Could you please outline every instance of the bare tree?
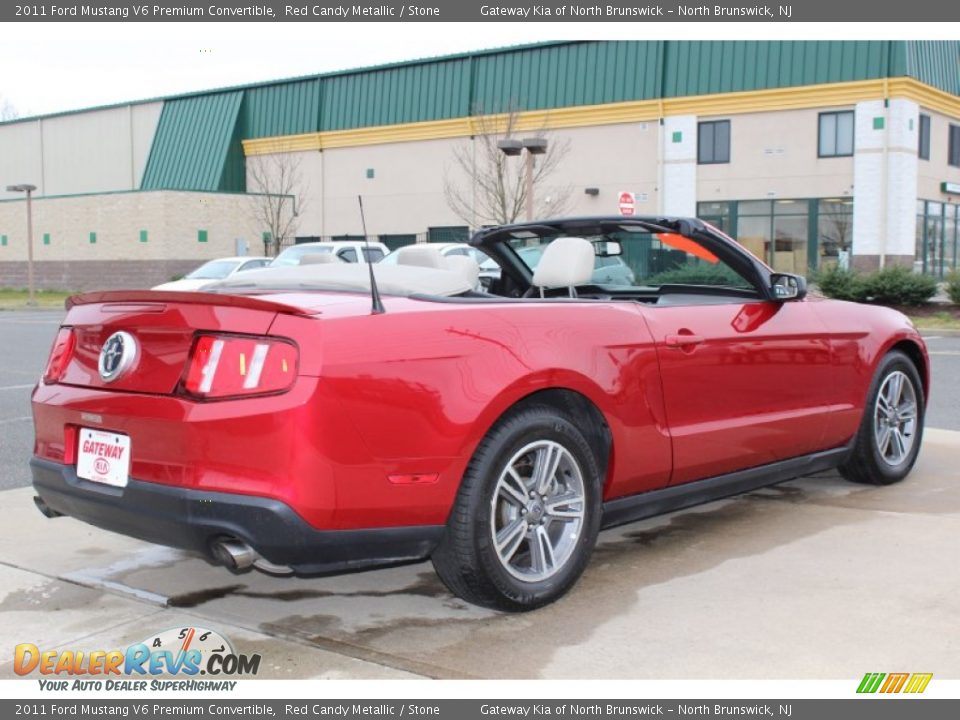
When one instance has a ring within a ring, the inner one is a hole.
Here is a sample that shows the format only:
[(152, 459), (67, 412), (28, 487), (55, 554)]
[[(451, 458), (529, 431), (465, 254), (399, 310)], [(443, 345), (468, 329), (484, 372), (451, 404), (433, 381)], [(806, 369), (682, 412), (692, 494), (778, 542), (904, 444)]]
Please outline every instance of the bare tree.
[(14, 105), (7, 98), (0, 94), (0, 122), (12, 120), (19, 118), (19, 113)]
[[(455, 147), (444, 178), (444, 195), (449, 208), (471, 227), (487, 224), (507, 224), (517, 221), (526, 206), (525, 157), (507, 157), (497, 144), (503, 140), (520, 139), (521, 133), (518, 127), (518, 113), (513, 111), (502, 115), (486, 115), (475, 111), (473, 122), (478, 131), (471, 139)], [(534, 216), (562, 216), (569, 208), (573, 187), (550, 185), (549, 181), (561, 164), (570, 147), (569, 140), (550, 137), (544, 127), (535, 132), (522, 132), (523, 137), (531, 136), (548, 139), (546, 153), (533, 156), (535, 163), (533, 174)]]
[(247, 158), (248, 193), (253, 193), (252, 219), (258, 232), (269, 232), (271, 254), (277, 254), (286, 240), (294, 235), (302, 212), (307, 205), (306, 195), (307, 191), (300, 168), (301, 157), (294, 153), (277, 153), (268, 155), (258, 155)]

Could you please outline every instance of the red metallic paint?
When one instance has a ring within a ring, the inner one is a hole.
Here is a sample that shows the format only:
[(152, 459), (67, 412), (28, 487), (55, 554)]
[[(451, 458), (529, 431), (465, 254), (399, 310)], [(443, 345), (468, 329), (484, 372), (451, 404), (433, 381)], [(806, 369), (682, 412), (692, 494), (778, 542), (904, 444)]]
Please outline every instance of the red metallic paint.
[[(629, 302), (551, 302), (455, 303), (388, 297), (385, 315), (370, 315), (367, 296), (331, 293), (289, 293), (256, 298), (190, 293), (139, 292), (87, 295), (73, 300), (65, 324), (78, 329), (78, 348), (60, 384), (39, 385), (33, 394), (37, 457), (73, 463), (77, 427), (92, 424), (82, 414), (100, 416), (95, 426), (130, 435), (132, 444), (131, 476), (148, 482), (282, 499), (315, 528), (345, 529), (445, 523), (470, 455), (496, 420), (514, 404), (538, 391), (561, 388), (582, 394), (600, 410), (610, 430), (612, 449), (603, 496), (610, 499), (841, 445), (855, 432), (875, 363), (895, 342), (911, 342), (925, 358), (924, 343), (901, 314), (815, 298), (789, 303), (750, 302), (666, 307)], [(200, 330), (270, 336), (291, 339), (300, 349), (299, 377), (290, 392), (266, 397), (201, 402), (175, 395), (194, 334)], [(108, 386), (96, 373), (99, 344), (120, 328), (136, 335), (142, 352), (132, 372)], [(391, 476), (437, 476), (437, 482), (391, 482)]]

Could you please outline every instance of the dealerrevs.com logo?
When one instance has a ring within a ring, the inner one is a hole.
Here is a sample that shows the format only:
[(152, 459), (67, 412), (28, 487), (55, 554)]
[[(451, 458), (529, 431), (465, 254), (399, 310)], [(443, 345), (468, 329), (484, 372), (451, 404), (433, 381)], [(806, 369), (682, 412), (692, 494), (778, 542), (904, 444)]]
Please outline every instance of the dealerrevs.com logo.
[[(245, 655), (236, 653), (228, 639), (216, 631), (195, 627), (172, 628), (129, 646), (124, 650), (43, 650), (31, 643), (20, 643), (14, 649), (14, 670), (20, 677), (39, 675), (40, 690), (97, 690), (120, 691), (168, 690), (233, 690), (237, 682), (224, 677), (253, 676), (259, 672), (260, 654)], [(169, 679), (180, 675), (183, 679)]]

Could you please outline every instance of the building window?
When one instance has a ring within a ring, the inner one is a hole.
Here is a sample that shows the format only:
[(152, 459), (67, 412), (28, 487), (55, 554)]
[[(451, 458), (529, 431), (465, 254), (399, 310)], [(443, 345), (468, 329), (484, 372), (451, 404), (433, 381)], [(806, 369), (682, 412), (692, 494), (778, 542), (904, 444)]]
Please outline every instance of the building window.
[(930, 115), (920, 114), (919, 119), (919, 138), (918, 155), (921, 160), (930, 160), (930, 140), (931, 120)]
[(960, 167), (960, 126), (950, 124), (949, 129), (949, 139), (948, 164), (955, 167)]
[(950, 271), (957, 268), (960, 251), (958, 244), (960, 240), (960, 206), (953, 204), (919, 200), (918, 205), (916, 247), (914, 269), (941, 279)]
[(698, 123), (698, 164), (717, 164), (730, 162), (730, 120), (725, 120)]
[(825, 112), (819, 114), (819, 127), (818, 156), (822, 158), (852, 156), (854, 148), (854, 111), (843, 111), (841, 112)]

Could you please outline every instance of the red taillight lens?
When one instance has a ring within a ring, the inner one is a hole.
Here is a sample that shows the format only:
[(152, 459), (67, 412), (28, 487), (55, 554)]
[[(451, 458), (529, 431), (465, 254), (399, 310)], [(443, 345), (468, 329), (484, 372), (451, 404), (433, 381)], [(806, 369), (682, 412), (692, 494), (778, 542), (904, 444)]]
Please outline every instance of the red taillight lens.
[(283, 392), (292, 385), (296, 377), (298, 360), (298, 349), (291, 343), (267, 338), (218, 335), (203, 335), (196, 338), (191, 353), (182, 387), (187, 394), (200, 398), (222, 398)]
[(76, 336), (72, 328), (64, 327), (59, 330), (54, 343), (42, 379), (45, 384), (52, 384), (59, 381), (73, 356), (76, 344)]

